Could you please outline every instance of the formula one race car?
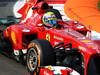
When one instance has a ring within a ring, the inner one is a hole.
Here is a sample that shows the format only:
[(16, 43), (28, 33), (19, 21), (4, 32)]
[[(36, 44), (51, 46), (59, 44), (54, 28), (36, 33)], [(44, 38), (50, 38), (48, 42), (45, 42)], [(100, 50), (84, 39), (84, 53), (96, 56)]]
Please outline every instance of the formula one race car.
[[(10, 57), (12, 55), (17, 61), (26, 62), (27, 67), (28, 71), (31, 75), (54, 75), (55, 73), (54, 74), (51, 72), (55, 71), (50, 69), (53, 68), (57, 68), (55, 69), (61, 68), (60, 70), (61, 70), (63, 74), (61, 75), (71, 75), (72, 70), (74, 70), (80, 75), (100, 75), (100, 51), (99, 44), (98, 44), (92, 40), (87, 37), (86, 36), (87, 32), (91, 32), (89, 30), (85, 28), (83, 24), (73, 22), (73, 21), (64, 22), (61, 17), (61, 15), (58, 10), (54, 9), (50, 6), (44, 1), (40, 0), (36, 0), (35, 4), (34, 2), (34, 7), (32, 7), (33, 13), (32, 11), (32, 16), (26, 19), (27, 18), (23, 18), (18, 24), (15, 24), (11, 23), (14, 25), (6, 26), (9, 24), (3, 25), (4, 24), (0, 25), (6, 28), (1, 28), (0, 37), (1, 35), (0, 42), (0, 47), (2, 51), (2, 52), (6, 52)], [(67, 67), (72, 68), (70, 69), (66, 68)], [(65, 68), (64, 71), (62, 68)], [(26, 7), (27, 6), (25, 6), (24, 11)], [(74, 74), (72, 75), (76, 75), (78, 74)], [(23, 10), (20, 11), (23, 12)], [(50, 66), (52, 67), (47, 67)], [(55, 74), (58, 75), (60, 74)]]

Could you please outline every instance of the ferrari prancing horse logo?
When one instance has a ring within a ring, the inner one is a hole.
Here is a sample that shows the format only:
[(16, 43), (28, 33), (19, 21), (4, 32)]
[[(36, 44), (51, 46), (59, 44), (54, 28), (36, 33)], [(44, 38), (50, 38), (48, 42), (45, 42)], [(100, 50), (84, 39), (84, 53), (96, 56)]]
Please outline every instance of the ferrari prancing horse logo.
[(50, 34), (47, 33), (46, 36), (46, 40), (50, 41)]

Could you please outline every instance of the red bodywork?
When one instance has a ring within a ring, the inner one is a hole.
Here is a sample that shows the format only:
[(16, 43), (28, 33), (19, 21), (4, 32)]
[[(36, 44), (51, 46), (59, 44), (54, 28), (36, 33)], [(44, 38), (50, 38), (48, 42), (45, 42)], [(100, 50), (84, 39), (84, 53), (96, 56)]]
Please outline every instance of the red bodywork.
[[(63, 41), (65, 45), (67, 43), (72, 43), (72, 47), (74, 48), (78, 48), (79, 52), (83, 55), (84, 59), (84, 75), (87, 75), (88, 66), (91, 56), (93, 56), (97, 54), (98, 57), (100, 52), (99, 45), (94, 42), (91, 40), (87, 38), (86, 37), (86, 36), (78, 32), (80, 30), (80, 31), (84, 31), (84, 28), (82, 29), (78, 29), (77, 26), (82, 24), (76, 23), (78, 24), (73, 24), (68, 22), (64, 22), (63, 20), (58, 21), (58, 24), (60, 24), (63, 26), (59, 29), (55, 28), (56, 27), (49, 28), (45, 27), (42, 22), (42, 16), (43, 16), (45, 12), (46, 11), (41, 9), (42, 4), (46, 3), (45, 2), (41, 2), (37, 4), (34, 6), (39, 7), (39, 8), (35, 10), (33, 10), (33, 13), (31, 17), (26, 20), (26, 22), (22, 23), (22, 19), (21, 22), (18, 24), (12, 25), (7, 28), (4, 32), (5, 39), (6, 38), (8, 38), (12, 44), (14, 50), (18, 50), (27, 49), (28, 47), (29, 41), (25, 41), (28, 40), (30, 37), (31, 39), (31, 35), (33, 35), (33, 39), (31, 40), (38, 39), (45, 39), (49, 41), (52, 45), (53, 47), (59, 43), (59, 42)], [(29, 36), (29, 38), (27, 39), (26, 40), (25, 36)], [(52, 73), (49, 75), (53, 75)], [(45, 69), (40, 69), (43, 70)], [(87, 30), (86, 28), (85, 30)], [(41, 73), (40, 75), (42, 75)]]
[[(55, 75), (55, 71), (54, 73), (55, 70), (51, 70), (48, 68), (41, 68), (39, 74), (40, 75)], [(59, 73), (57, 74), (66, 75), (70, 75), (70, 73), (74, 70), (67, 68), (65, 69), (59, 69)], [(59, 67), (60, 67), (60, 66), (59, 65)], [(52, 68), (53, 68), (53, 67), (52, 66)], [(57, 68), (56, 69), (57, 71)]]

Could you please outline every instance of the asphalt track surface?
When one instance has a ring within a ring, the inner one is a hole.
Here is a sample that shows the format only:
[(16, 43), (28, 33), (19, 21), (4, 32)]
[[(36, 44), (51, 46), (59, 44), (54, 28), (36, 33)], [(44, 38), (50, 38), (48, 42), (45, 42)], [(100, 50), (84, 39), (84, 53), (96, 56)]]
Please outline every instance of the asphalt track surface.
[(0, 54), (0, 75), (29, 75), (27, 72), (27, 71), (24, 65), (21, 64), (16, 62), (15, 60), (11, 59), (6, 56)]

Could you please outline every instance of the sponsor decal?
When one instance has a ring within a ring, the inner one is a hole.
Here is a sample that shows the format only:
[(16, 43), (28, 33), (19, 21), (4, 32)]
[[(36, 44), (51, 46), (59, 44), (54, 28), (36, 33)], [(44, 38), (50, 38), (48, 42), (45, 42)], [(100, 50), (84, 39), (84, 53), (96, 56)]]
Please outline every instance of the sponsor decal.
[(98, 45), (97, 45), (93, 42), (89, 40), (84, 40), (81, 42), (83, 42), (89, 47), (93, 49), (98, 49)]
[(55, 39), (62, 41), (64, 40), (64, 39), (58, 36), (54, 36), (54, 40)]
[(54, 44), (57, 45), (58, 43), (60, 43), (55, 41)]
[(50, 41), (50, 34), (47, 33), (46, 36), (46, 40)]
[(86, 51), (86, 48), (81, 46), (77, 47), (81, 50)]
[(16, 37), (15, 32), (11, 32), (11, 38), (14, 44), (18, 43), (16, 41)]
[(30, 32), (30, 30), (26, 29), (21, 30), (24, 32)]
[(30, 43), (28, 47), (29, 48), (34, 47), (36, 45), (34, 43)]
[(54, 70), (55, 69), (51, 66), (46, 67), (50, 70)]
[(97, 46), (95, 45), (90, 45), (87, 47), (97, 48)]
[(93, 42), (89, 40), (82, 40), (82, 42), (87, 43)]

